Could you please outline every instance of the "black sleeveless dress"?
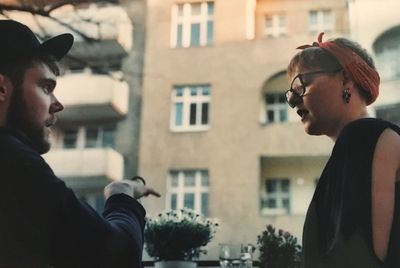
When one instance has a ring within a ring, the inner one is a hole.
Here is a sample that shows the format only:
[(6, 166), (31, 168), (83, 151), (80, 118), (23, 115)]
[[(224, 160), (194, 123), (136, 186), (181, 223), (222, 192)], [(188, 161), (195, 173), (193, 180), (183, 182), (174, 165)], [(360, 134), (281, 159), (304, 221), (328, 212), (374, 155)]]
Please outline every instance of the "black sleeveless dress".
[(385, 263), (381, 262), (376, 256), (373, 250), (372, 236), (371, 203), (372, 162), (376, 144), (384, 129), (391, 128), (400, 135), (400, 128), (392, 123), (380, 119), (370, 118), (364, 118), (352, 122), (343, 129), (336, 142), (331, 155), (323, 171), (307, 213), (303, 231), (303, 267), (308, 268), (334, 268), (359, 267), (365, 268), (386, 267), (400, 267), (400, 184), (396, 182), (395, 193), (395, 205), (393, 221), (387, 256)]

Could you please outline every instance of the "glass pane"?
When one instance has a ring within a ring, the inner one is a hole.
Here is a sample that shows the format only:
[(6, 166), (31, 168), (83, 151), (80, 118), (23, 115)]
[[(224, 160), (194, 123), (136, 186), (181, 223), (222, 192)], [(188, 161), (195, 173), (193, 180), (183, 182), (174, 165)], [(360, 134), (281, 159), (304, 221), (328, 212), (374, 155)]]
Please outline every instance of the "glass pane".
[(183, 91), (185, 90), (181, 87), (175, 87), (176, 96), (179, 97), (183, 96)]
[(173, 193), (175, 194), (171, 194), (171, 205), (170, 203), (171, 207), (171, 210), (176, 210), (177, 208), (177, 194)]
[(317, 16), (318, 18), (317, 14), (318, 15), (316, 11), (310, 11), (309, 16), (309, 21), (310, 25), (316, 25), (317, 23)]
[(277, 192), (277, 181), (275, 180), (267, 180), (266, 183), (266, 189), (267, 193), (273, 193)]
[(202, 103), (202, 109), (201, 124), (203, 125), (207, 125), (208, 123), (208, 110), (209, 104), (207, 103)]
[(171, 179), (171, 187), (178, 187), (178, 172), (172, 172), (170, 173)]
[(269, 104), (274, 104), (275, 102), (275, 95), (271, 94), (267, 94), (266, 97), (266, 103)]
[(196, 87), (191, 87), (190, 90), (190, 95), (193, 96), (197, 96), (197, 94), (198, 88)]
[(290, 184), (289, 180), (285, 179), (286, 180), (282, 180), (281, 183), (281, 191), (287, 193), (290, 191)]
[(104, 128), (103, 130), (102, 143), (102, 147), (105, 148), (115, 148), (115, 129), (112, 127), (108, 127), (110, 128)]
[(273, 110), (269, 110), (268, 112), (267, 110), (267, 122), (272, 122), (276, 121), (274, 119), (274, 112)]
[(178, 24), (177, 27), (176, 43), (176, 47), (182, 47), (183, 41), (183, 26), (182, 24)]
[(181, 126), (183, 122), (183, 103), (176, 103), (175, 106), (175, 125), (177, 126)]
[(191, 103), (193, 104), (190, 104), (190, 125), (195, 125), (196, 123), (196, 111), (197, 105), (195, 103)]
[(212, 21), (208, 21), (207, 24), (207, 44), (211, 44), (213, 43), (214, 35), (214, 22)]
[(194, 187), (196, 185), (195, 176), (195, 172), (193, 171), (188, 171), (184, 173), (184, 186), (187, 187)]
[(287, 110), (285, 109), (283, 109), (279, 111), (280, 122), (286, 122), (287, 120)]
[(207, 10), (208, 15), (213, 15), (214, 13), (214, 3), (212, 2), (208, 2), (207, 4), (208, 12)]
[(99, 130), (96, 128), (89, 128), (87, 129), (86, 130), (86, 140), (85, 147), (88, 148), (93, 148), (97, 147), (97, 139), (99, 135)]
[(183, 4), (179, 4), (178, 7), (178, 17), (182, 17), (183, 15)]
[(202, 193), (201, 196), (201, 212), (204, 216), (208, 216), (209, 214), (208, 208), (209, 206), (209, 202), (208, 193)]
[(330, 24), (332, 20), (332, 16), (331, 11), (327, 10), (323, 11), (322, 10), (323, 20), (323, 21), (325, 25)]
[(200, 172), (201, 176), (201, 186), (208, 186), (209, 184), (209, 176), (208, 171), (202, 171)]
[(290, 210), (290, 203), (288, 198), (284, 198), (283, 200), (282, 198), (282, 207), (286, 209), (287, 212), (291, 211)]
[(285, 94), (279, 94), (278, 99), (280, 104), (281, 103), (286, 103), (286, 98)]
[(203, 96), (207, 96), (210, 95), (210, 86), (203, 86), (202, 89), (202, 94)]
[(279, 17), (279, 26), (281, 27), (285, 27), (286, 25), (286, 17), (282, 15), (280, 16)]
[(184, 206), (185, 208), (194, 209), (194, 202), (195, 198), (193, 197), (195, 197), (194, 193), (185, 193), (184, 196)]
[(272, 28), (273, 24), (273, 18), (271, 16), (267, 16), (266, 18), (265, 16), (265, 27), (268, 28)]
[(201, 13), (201, 3), (195, 3), (197, 4), (192, 4), (191, 7), (191, 14), (194, 15), (200, 15)]
[(67, 148), (76, 148), (77, 142), (77, 138), (78, 130), (65, 130), (63, 134), (63, 148), (69, 149)]
[(199, 46), (200, 44), (200, 24), (198, 23), (194, 23), (192, 24), (191, 25), (191, 32), (190, 45), (193, 46)]
[(267, 200), (267, 207), (270, 208), (276, 208), (277, 206), (276, 199), (270, 198), (268, 199)]

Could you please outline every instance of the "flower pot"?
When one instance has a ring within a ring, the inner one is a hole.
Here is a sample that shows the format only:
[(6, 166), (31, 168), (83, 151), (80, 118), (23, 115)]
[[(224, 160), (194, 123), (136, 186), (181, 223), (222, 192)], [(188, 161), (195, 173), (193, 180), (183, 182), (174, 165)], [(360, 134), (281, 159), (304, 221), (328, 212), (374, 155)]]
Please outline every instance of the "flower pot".
[(197, 264), (196, 262), (188, 261), (158, 261), (156, 262), (155, 263), (155, 268), (197, 268)]

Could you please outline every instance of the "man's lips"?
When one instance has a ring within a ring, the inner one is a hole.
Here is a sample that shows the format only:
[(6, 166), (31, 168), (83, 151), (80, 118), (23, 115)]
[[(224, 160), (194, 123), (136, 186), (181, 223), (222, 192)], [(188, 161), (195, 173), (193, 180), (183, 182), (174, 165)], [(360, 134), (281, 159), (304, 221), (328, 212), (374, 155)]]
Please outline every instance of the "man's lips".
[(56, 123), (57, 119), (56, 117), (53, 117), (51, 118), (46, 121), (45, 120), (45, 125), (46, 127), (50, 127), (54, 125)]

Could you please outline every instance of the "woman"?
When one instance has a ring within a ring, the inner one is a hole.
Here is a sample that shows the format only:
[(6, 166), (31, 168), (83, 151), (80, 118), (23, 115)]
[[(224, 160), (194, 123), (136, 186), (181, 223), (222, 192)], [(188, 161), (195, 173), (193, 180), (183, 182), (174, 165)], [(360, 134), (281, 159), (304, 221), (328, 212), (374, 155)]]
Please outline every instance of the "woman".
[(372, 59), (357, 43), (343, 38), (322, 42), (322, 32), (315, 43), (299, 47), (301, 51), (293, 57), (288, 67), (288, 74), (292, 85), (286, 94), (288, 103), (300, 116), (306, 132), (311, 135), (325, 135), (331, 138), (335, 144), (330, 157), (323, 171), (306, 216), (303, 233), (303, 267), (400, 267), (400, 184), (396, 183), (400, 180), (400, 127), (383, 120), (368, 117), (366, 106), (375, 101), (379, 93), (379, 76), (375, 69)]

